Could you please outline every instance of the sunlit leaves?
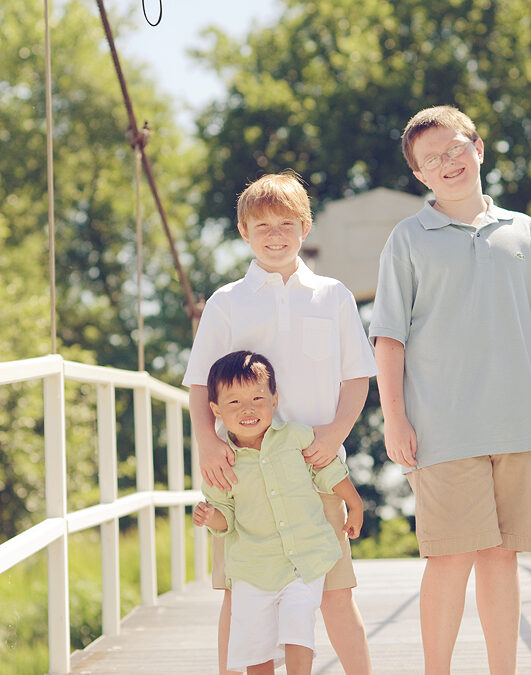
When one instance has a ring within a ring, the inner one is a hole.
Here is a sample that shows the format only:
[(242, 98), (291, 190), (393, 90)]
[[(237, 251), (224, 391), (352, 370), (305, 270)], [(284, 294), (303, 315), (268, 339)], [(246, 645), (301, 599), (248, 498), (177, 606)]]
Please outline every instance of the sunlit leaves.
[[(200, 57), (221, 75), (229, 88), (226, 100), (216, 102), (198, 118), (199, 134), (207, 140), (211, 170), (204, 176), (205, 198), (202, 204), (202, 215), (224, 219), (233, 232), (233, 197), (247, 180), (263, 172), (293, 166), (308, 180), (317, 207), (322, 201), (379, 185), (422, 193), (423, 187), (414, 180), (401, 157), (398, 138), (409, 117), (422, 107), (444, 103), (454, 103), (474, 117), (487, 145), (485, 169), (488, 174), (500, 163), (499, 182), (488, 184), (491, 192), (503, 205), (526, 211), (530, 195), (528, 159), (530, 104), (526, 95), (531, 69), (530, 17), (524, 0), (454, 0), (447, 2), (408, 0), (399, 3), (388, 0), (317, 0), (305, 3), (284, 0), (285, 11), (276, 25), (256, 30), (238, 43), (217, 30), (209, 33), (211, 41)], [(368, 170), (362, 182), (353, 168), (362, 161)], [(499, 154), (496, 143), (504, 138), (510, 147)], [(527, 168), (509, 170), (509, 161)], [(313, 175), (319, 175), (319, 182), (310, 181)]]

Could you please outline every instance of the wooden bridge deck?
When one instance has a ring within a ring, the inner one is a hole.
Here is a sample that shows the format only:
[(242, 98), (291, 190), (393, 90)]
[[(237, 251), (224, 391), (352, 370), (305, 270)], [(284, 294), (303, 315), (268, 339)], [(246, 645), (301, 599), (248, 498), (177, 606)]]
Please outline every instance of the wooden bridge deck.
[[(182, 594), (168, 593), (160, 597), (157, 607), (138, 607), (122, 621), (122, 634), (114, 638), (101, 638), (84, 650), (73, 655), (71, 673), (81, 675), (141, 675), (215, 675), (217, 671), (216, 633), (221, 592), (192, 582)], [(359, 585), (355, 592), (357, 602), (365, 622), (375, 675), (422, 675), (423, 668), (418, 605), (418, 594), (424, 563), (420, 560), (368, 560), (354, 562)], [(452, 674), (488, 675), (488, 668), (481, 627), (477, 618), (474, 601), (474, 581), (471, 577), (463, 621), (454, 656)], [(519, 647), (519, 674), (531, 673), (531, 555), (523, 554), (519, 559), (522, 593), (522, 611)], [(319, 615), (316, 634), (317, 652), (313, 670), (313, 675), (335, 675), (343, 672), (327, 639), (322, 619)]]

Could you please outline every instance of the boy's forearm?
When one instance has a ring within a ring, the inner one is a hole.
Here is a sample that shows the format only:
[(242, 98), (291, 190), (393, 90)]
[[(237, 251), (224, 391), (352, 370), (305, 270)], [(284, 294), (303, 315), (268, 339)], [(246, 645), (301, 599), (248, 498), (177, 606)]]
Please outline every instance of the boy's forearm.
[(356, 489), (349, 478), (350, 477), (346, 477), (333, 487), (333, 492), (342, 498), (345, 502), (349, 510), (357, 508), (362, 501), (360, 496)]
[(208, 391), (206, 386), (192, 385), (190, 389), (189, 397), (190, 415), (195, 436), (199, 446), (199, 450), (210, 442), (219, 440), (216, 434), (215, 427), (215, 418), (210, 407), (208, 399)]
[(404, 370), (404, 345), (400, 342), (391, 338), (383, 337), (378, 337), (375, 346), (375, 357), (379, 372), (377, 379), (381, 405), (384, 419), (395, 419), (406, 416), (403, 390)]
[(208, 485), (213, 485), (221, 489), (230, 489), (231, 485), (237, 483), (237, 478), (231, 467), (234, 463), (234, 454), (228, 445), (217, 436), (215, 428), (215, 419), (210, 407), (208, 399), (208, 391), (206, 386), (192, 385), (190, 389), (189, 402), (193, 431), (197, 442), (201, 474)]
[(347, 437), (363, 409), (367, 396), (369, 384), (369, 377), (346, 380), (341, 383), (339, 398), (335, 416), (333, 422), (326, 426), (333, 435), (339, 448)]

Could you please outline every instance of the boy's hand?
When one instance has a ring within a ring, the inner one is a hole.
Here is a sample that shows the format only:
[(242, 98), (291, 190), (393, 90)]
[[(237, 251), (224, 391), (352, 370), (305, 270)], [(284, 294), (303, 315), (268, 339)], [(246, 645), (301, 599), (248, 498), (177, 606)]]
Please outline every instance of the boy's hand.
[(205, 502), (199, 502), (194, 508), (192, 516), (192, 521), (194, 525), (199, 526), (209, 526), (212, 520), (215, 513), (215, 508), (211, 505)]
[(384, 426), (384, 435), (386, 451), (390, 459), (395, 462), (406, 467), (413, 467), (417, 466), (416, 456), (417, 448), (417, 440), (415, 432), (407, 417), (404, 416), (395, 420), (386, 420)]
[(311, 445), (302, 452), (306, 462), (312, 464), (316, 469), (320, 469), (329, 464), (336, 456), (341, 444), (330, 432), (331, 425), (323, 425), (313, 427), (314, 434), (315, 438)]
[(346, 522), (342, 529), (350, 539), (355, 539), (359, 537), (363, 523), (363, 505), (360, 499), (359, 504), (357, 504), (352, 506), (349, 510)]
[(231, 467), (235, 464), (235, 457), (234, 453), (227, 443), (217, 438), (205, 446), (199, 446), (199, 461), (201, 473), (203, 478), (208, 485), (217, 487), (222, 490), (228, 490), (232, 488), (231, 483), (236, 484), (238, 480)]

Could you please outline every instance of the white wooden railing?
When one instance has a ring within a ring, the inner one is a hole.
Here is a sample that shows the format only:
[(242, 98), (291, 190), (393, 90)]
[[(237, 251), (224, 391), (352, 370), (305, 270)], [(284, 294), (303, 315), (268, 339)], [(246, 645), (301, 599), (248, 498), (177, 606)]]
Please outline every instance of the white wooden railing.
[[(155, 533), (155, 507), (168, 507), (171, 538), (171, 577), (173, 590), (182, 590), (185, 584), (185, 506), (199, 501), (200, 474), (192, 439), (192, 489), (184, 490), (183, 435), (183, 409), (189, 409), (187, 392), (160, 382), (143, 372), (135, 372), (69, 362), (56, 354), (44, 357), (0, 364), (0, 385), (39, 379), (44, 381), (44, 437), (46, 520), (0, 545), (0, 574), (46, 547), (48, 560), (49, 675), (65, 675), (70, 669), (69, 589), (68, 568), (68, 534), (99, 526), (101, 538), (102, 576), (102, 631), (104, 635), (117, 635), (120, 629), (119, 518), (137, 512), (140, 552), (141, 599), (144, 606), (157, 604)], [(65, 417), (65, 379), (83, 383), (93, 383), (97, 388), (97, 415), (100, 504), (69, 513), (67, 509)], [(135, 493), (119, 498), (117, 484), (115, 388), (133, 389), (134, 398), (134, 426), (137, 469)], [(165, 402), (166, 413), (168, 489), (154, 491), (151, 398)], [(207, 573), (207, 542), (204, 528), (194, 528), (195, 579), (205, 580)]]

